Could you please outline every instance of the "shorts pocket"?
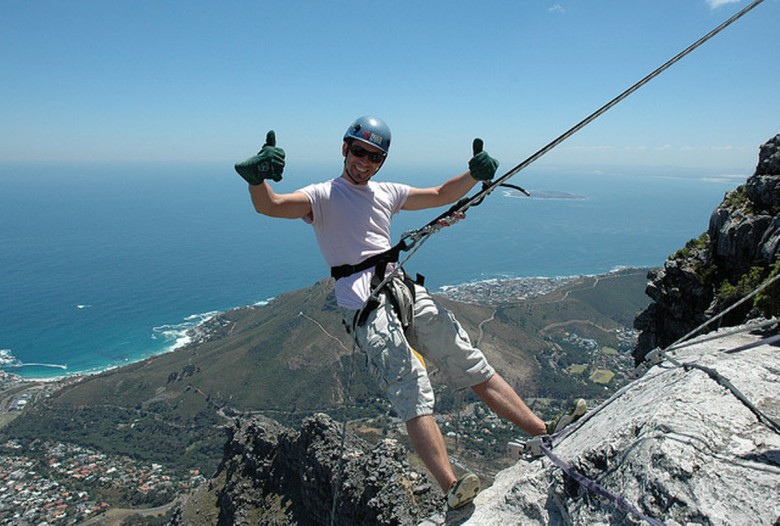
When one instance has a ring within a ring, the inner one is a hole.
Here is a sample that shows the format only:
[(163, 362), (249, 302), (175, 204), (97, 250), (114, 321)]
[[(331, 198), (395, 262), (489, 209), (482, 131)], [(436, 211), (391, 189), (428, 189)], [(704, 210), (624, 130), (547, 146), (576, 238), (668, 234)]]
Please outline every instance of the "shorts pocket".
[(385, 388), (398, 383), (409, 377), (413, 371), (409, 353), (406, 344), (402, 341), (396, 342), (383, 336), (375, 335), (368, 342), (366, 351), (370, 374)]

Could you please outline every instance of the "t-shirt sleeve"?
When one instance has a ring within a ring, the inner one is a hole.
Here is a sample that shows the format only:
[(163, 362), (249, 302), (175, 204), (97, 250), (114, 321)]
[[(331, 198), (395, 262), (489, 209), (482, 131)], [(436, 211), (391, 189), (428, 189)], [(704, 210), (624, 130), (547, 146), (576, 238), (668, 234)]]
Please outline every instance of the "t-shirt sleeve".
[(393, 197), (393, 205), (392, 213), (396, 214), (401, 211), (409, 195), (411, 186), (400, 183), (387, 183), (388, 187), (388, 191)]
[(320, 198), (323, 192), (322, 184), (312, 184), (297, 190), (307, 196), (311, 205), (312, 213), (311, 211), (311, 216), (304, 216), (302, 219), (308, 224), (315, 224), (322, 215), (321, 212), (321, 200)]

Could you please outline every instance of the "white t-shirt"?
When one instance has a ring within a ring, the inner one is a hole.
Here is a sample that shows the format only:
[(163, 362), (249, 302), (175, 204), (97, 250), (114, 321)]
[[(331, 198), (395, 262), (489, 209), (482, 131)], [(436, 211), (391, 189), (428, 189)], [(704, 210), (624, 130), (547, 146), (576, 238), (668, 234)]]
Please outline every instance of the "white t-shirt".
[[(369, 181), (366, 185), (355, 185), (340, 177), (332, 180), (307, 186), (299, 190), (307, 196), (312, 206), (312, 219), (304, 219), (313, 226), (321, 252), (327, 264), (331, 267), (347, 264), (355, 265), (373, 255), (386, 251), (392, 246), (390, 228), (392, 216), (400, 211), (409, 194), (410, 186), (398, 183)], [(360, 309), (370, 294), (370, 285), (374, 272), (373, 268), (337, 280), (335, 291), (338, 305), (350, 309)]]

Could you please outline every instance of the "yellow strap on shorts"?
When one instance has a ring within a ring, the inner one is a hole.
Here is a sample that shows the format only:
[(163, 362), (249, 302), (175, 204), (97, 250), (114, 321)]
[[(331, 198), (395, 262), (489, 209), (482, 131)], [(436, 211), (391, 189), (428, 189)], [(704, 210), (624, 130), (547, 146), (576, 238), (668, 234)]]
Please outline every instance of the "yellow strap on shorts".
[(424, 359), (415, 349), (410, 346), (409, 347), (415, 357), (419, 360), (423, 367), (427, 369), (427, 366)]

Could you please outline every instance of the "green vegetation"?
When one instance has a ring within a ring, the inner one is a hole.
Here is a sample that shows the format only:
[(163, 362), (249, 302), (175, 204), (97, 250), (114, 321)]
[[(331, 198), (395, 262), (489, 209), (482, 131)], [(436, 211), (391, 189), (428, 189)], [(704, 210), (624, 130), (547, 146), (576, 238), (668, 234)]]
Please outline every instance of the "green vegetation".
[(165, 526), (171, 523), (172, 513), (168, 512), (169, 513), (159, 516), (154, 516), (150, 517), (139, 514), (134, 514), (128, 517), (121, 522), (121, 526)]
[[(754, 207), (755, 203), (750, 198), (747, 193), (747, 189), (746, 185), (741, 185), (727, 194), (723, 202), (722, 206), (732, 209), (740, 210), (744, 214), (750, 216), (759, 213)], [(777, 215), (780, 211), (780, 206), (776, 205), (759, 211), (760, 213), (764, 213), (771, 215)]]
[(739, 277), (737, 283), (733, 284), (727, 280), (722, 283), (718, 289), (717, 296), (720, 301), (726, 303), (732, 303), (737, 301), (750, 293), (761, 284), (763, 280), (763, 276), (765, 269), (761, 267), (752, 267), (748, 273)]
[(192, 469), (198, 469), (207, 474), (213, 473), (222, 457), (222, 446), (225, 440), (224, 433), (219, 427), (224, 421), (211, 412), (203, 411), (191, 420), (185, 420), (168, 407), (158, 405), (144, 411), (119, 407), (87, 406), (78, 408), (58, 406), (38, 406), (12, 422), (0, 432), (0, 441), (14, 439), (27, 445), (40, 440), (51, 440), (90, 447), (108, 454), (121, 455), (144, 461), (159, 463), (182, 474)]
[(612, 371), (605, 369), (596, 369), (591, 375), (589, 379), (593, 383), (605, 385), (610, 383), (615, 376), (615, 375)]
[(753, 215), (755, 212), (752, 207), (752, 203), (747, 194), (747, 190), (745, 185), (741, 185), (727, 194), (723, 202), (723, 206), (733, 209), (740, 209), (747, 215)]
[(706, 254), (710, 243), (709, 233), (705, 232), (698, 238), (689, 240), (684, 247), (676, 252), (670, 259), (682, 262), (685, 266), (689, 267), (698, 282), (705, 286), (710, 286), (716, 278), (718, 271), (717, 266), (709, 262), (709, 259)]
[(686, 244), (684, 248), (678, 250), (672, 257), (674, 259), (688, 259), (692, 254), (692, 250), (700, 250), (706, 248), (710, 241), (708, 233), (706, 232), (701, 234), (699, 238), (689, 240)]
[[(763, 311), (766, 316), (780, 316), (780, 279), (759, 293), (758, 293), (754, 300), (754, 305), (758, 308)], [(764, 281), (765, 282), (775, 278), (780, 274), (780, 256), (777, 256), (775, 262), (770, 268), (769, 273)]]
[[(739, 277), (735, 284), (728, 280), (721, 283), (717, 290), (717, 299), (726, 304), (734, 303), (751, 293), (767, 282), (780, 274), (780, 258), (779, 256), (771, 267), (754, 266), (747, 273)], [(760, 310), (767, 316), (773, 316), (780, 315), (780, 280), (762, 290), (754, 297), (752, 305)]]
[(650, 301), (644, 293), (647, 282), (647, 269), (631, 269), (603, 276), (583, 278), (583, 282), (578, 285), (574, 284), (564, 288), (563, 293), (568, 292), (569, 308), (576, 307), (580, 312), (559, 312), (556, 317), (565, 320), (580, 319), (589, 320), (597, 324), (610, 329), (619, 326), (631, 327), (637, 313), (647, 307)]

